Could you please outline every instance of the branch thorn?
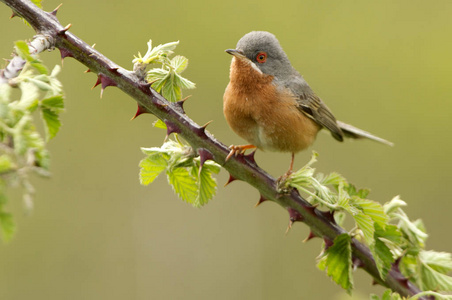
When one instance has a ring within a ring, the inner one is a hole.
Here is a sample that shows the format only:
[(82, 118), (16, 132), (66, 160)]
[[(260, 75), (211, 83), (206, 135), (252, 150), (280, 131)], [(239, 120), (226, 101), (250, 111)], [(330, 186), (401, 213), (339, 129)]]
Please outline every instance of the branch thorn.
[(228, 181), (224, 184), (224, 188), (225, 187), (231, 183), (232, 182), (236, 180), (238, 180), (230, 174), (229, 173), (229, 177)]
[(70, 22), (69, 24), (57, 33), (60, 35), (64, 35), (66, 32), (67, 31), (71, 28), (72, 24)]
[(56, 17), (58, 11), (63, 4), (64, 3), (59, 4), (51, 13), (52, 15)]
[(254, 157), (255, 157), (256, 150), (252, 151), (250, 154), (244, 155), (244, 158), (253, 164), (257, 166), (256, 162)]
[(136, 114), (131, 118), (131, 121), (138, 117), (140, 115), (146, 113), (148, 113), (147, 109), (145, 107), (141, 106), (138, 103), (137, 107), (138, 106)]
[(319, 237), (313, 232), (311, 230), (307, 238), (303, 240), (304, 243), (307, 242), (312, 239), (316, 237)]
[(205, 124), (200, 127), (205, 130), (205, 129), (209, 124), (213, 122), (213, 120), (211, 120), (205, 123)]
[(324, 236), (323, 239), (325, 243), (325, 250), (329, 250), (327, 249), (333, 245), (333, 241), (332, 241), (328, 238)]
[(202, 168), (206, 160), (213, 160), (214, 158), (211, 152), (208, 150), (204, 148), (199, 148), (198, 151), (198, 153), (200, 157), (200, 167)]
[(58, 48), (60, 51), (61, 60), (61, 64), (63, 67), (63, 62), (66, 57), (73, 57), (72, 53), (68, 50), (64, 48)]
[(323, 216), (333, 224), (336, 224), (336, 222), (334, 218), (334, 211), (323, 211), (317, 210), (318, 214), (319, 214)]
[(165, 140), (173, 133), (180, 133), (181, 131), (175, 124), (171, 122), (166, 119), (164, 121), (165, 125), (166, 123), (167, 129), (167, 134)]

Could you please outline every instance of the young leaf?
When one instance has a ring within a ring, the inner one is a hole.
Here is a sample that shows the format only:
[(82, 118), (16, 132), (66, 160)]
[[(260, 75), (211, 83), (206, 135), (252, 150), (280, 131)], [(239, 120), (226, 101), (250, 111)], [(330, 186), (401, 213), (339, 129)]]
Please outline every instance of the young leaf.
[(384, 229), (386, 225), (388, 222), (388, 217), (385, 213), (383, 207), (377, 202), (366, 199), (359, 198), (355, 197), (352, 197), (353, 201), (351, 201), (351, 204), (355, 206), (364, 212), (365, 215), (369, 216), (372, 220), (374, 222)]
[(30, 55), (28, 44), (24, 41), (16, 41), (15, 44), (16, 53), (21, 57), (30, 63), (30, 65), (34, 68), (41, 74), (48, 74), (48, 70), (46, 66), (41, 63), (37, 58)]
[(393, 255), (388, 247), (384, 242), (377, 238), (376, 237), (374, 244), (371, 244), (369, 247), (373, 255), (381, 278), (385, 279), (389, 270), (391, 266), (394, 261)]
[(340, 185), (338, 184), (347, 184), (347, 180), (341, 175), (339, 173), (333, 172), (323, 178), (318, 180), (324, 185), (331, 185), (336, 187)]
[(157, 128), (163, 129), (167, 129), (167, 128), (166, 124), (161, 120), (159, 119), (153, 123), (153, 126)]
[(162, 88), (161, 92), (162, 96), (166, 98), (167, 100), (171, 102), (175, 102), (181, 99), (182, 95), (181, 89), (180, 86), (176, 85), (174, 79), (175, 74), (171, 74), (171, 75), (165, 82), (165, 83)]
[(399, 210), (397, 213), (393, 213), (392, 216), (398, 218), (399, 222), (398, 226), (402, 233), (406, 236), (408, 240), (412, 245), (412, 247), (416, 247), (423, 248), (426, 240), (428, 236), (421, 221), (419, 220), (412, 222), (406, 215), (403, 211)]
[(401, 200), (399, 196), (396, 196), (390, 201), (386, 203), (385, 203), (383, 207), (385, 212), (388, 216), (393, 217), (392, 213), (393, 214), (394, 213), (402, 207), (408, 205), (402, 200)]
[(198, 194), (198, 189), (196, 180), (190, 174), (187, 169), (183, 168), (175, 168), (167, 172), (168, 182), (172, 185), (173, 189), (178, 196), (183, 200), (190, 204), (194, 204), (197, 198)]
[(431, 267), (426, 263), (421, 261), (420, 270), (420, 288), (423, 290), (431, 290), (452, 291), (452, 277), (446, 275), (442, 273), (437, 271)]
[(195, 83), (185, 78), (178, 74), (175, 74), (175, 80), (177, 85), (184, 89), (194, 89), (195, 87)]
[[(205, 162), (199, 174), (198, 180), (199, 184), (199, 191), (198, 196), (194, 204), (195, 207), (199, 207), (202, 206), (212, 199), (216, 192), (216, 185), (217, 187), (216, 179), (212, 177), (212, 173), (219, 173), (220, 167), (215, 163), (209, 161)], [(197, 167), (193, 167), (193, 172), (198, 173), (200, 168), (196, 166)]]
[(141, 169), (140, 170), (140, 183), (143, 185), (148, 185), (153, 182), (156, 177), (163, 171), (167, 168), (168, 163), (163, 154), (159, 153), (151, 155), (140, 161), (139, 165)]
[(19, 85), (21, 92), (21, 96), (20, 100), (12, 105), (13, 109), (24, 110), (26, 110), (33, 106), (37, 101), (38, 103), (39, 92), (38, 88), (33, 84), (29, 82), (24, 81), (19, 84)]
[(384, 229), (377, 224), (375, 224), (375, 237), (378, 238), (382, 238), (397, 244), (400, 243), (402, 235), (397, 226), (388, 223)]
[(431, 251), (421, 251), (419, 257), (423, 262), (436, 271), (445, 274), (450, 271), (452, 270), (452, 258), (450, 253), (433, 251), (429, 250)]
[(327, 256), (326, 263), (327, 273), (336, 283), (340, 285), (349, 293), (350, 293), (353, 287), (352, 266), (351, 253), (352, 255), (351, 246), (351, 238), (346, 232), (336, 237), (333, 244), (327, 251)]
[(179, 74), (183, 72), (187, 67), (188, 63), (188, 59), (183, 56), (177, 55), (171, 61), (171, 63), (170, 63), (175, 72)]
[(357, 225), (361, 230), (363, 232), (364, 238), (367, 244), (369, 245), (373, 243), (374, 239), (374, 231), (375, 233), (374, 223), (371, 218), (363, 213), (364, 212), (360, 212), (352, 216), (353, 217)]
[(49, 140), (53, 138), (57, 133), (58, 132), (61, 125), (61, 121), (60, 123), (58, 116), (58, 113), (57, 113), (50, 109), (44, 108), (42, 108), (42, 116), (45, 122), (46, 134), (46, 139)]
[(64, 100), (63, 95), (55, 95), (57, 96), (53, 96), (43, 99), (41, 102), (42, 106), (43, 106), (49, 109), (56, 110), (64, 109)]

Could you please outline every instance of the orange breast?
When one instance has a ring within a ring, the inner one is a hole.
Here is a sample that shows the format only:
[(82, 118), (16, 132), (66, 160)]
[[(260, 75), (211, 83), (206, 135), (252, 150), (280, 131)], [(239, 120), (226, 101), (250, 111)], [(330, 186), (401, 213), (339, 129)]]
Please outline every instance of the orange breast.
[(279, 88), (273, 83), (273, 77), (262, 73), (255, 69), (247, 62), (234, 58), (231, 64), (230, 82), (227, 87), (224, 96), (224, 115), (231, 128), (240, 136), (252, 144), (263, 150), (290, 152), (298, 152), (310, 146), (314, 141), (317, 133), (321, 127), (298, 110), (295, 97), (286, 89)]

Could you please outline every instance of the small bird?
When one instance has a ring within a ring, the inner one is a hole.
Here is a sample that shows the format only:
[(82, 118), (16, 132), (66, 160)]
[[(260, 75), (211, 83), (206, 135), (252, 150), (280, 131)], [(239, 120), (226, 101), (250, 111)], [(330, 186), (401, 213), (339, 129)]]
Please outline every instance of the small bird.
[(353, 126), (337, 120), (329, 109), (313, 91), (305, 80), (292, 66), (286, 54), (273, 34), (263, 31), (254, 31), (245, 35), (239, 40), (235, 49), (224, 50), (233, 56), (230, 68), (230, 81), (225, 91), (223, 99), (223, 109), (226, 120), (234, 132), (251, 144), (244, 145), (231, 145), (226, 161), (234, 155), (242, 154), (248, 149), (257, 149), (292, 153), (292, 157), (287, 176), (292, 173), (295, 153), (305, 149), (314, 142), (317, 134), (323, 127), (329, 130), (335, 139), (342, 142), (345, 137), (369, 139), (392, 146), (392, 143)]

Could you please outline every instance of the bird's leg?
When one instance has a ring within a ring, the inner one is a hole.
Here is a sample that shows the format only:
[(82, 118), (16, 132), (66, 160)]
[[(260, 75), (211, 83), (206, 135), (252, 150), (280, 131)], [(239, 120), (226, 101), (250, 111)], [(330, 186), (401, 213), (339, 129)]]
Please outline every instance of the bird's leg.
[(226, 161), (227, 161), (233, 156), (238, 156), (236, 155), (242, 154), (248, 149), (255, 149), (256, 147), (256, 146), (250, 144), (246, 145), (232, 145), (228, 148), (231, 149), (227, 157), (226, 156)]
[(277, 182), (277, 186), (279, 191), (282, 193), (287, 193), (289, 192), (289, 188), (286, 185), (286, 181), (290, 176), (293, 172), (293, 167), (294, 163), (295, 153), (292, 153), (291, 158), (291, 162), (288, 171), (284, 174), (279, 177), (276, 182)]
[(289, 168), (290, 169), (286, 172), (285, 176), (287, 177), (293, 173), (293, 169), (295, 154), (296, 153), (292, 152), (291, 157), (291, 162)]

